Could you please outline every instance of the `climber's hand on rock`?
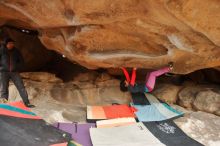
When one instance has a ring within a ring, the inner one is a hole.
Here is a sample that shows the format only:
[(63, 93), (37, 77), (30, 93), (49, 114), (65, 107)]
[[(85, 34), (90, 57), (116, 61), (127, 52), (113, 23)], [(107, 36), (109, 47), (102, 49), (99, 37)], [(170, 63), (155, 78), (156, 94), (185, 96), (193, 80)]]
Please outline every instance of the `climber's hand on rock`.
[(168, 66), (171, 72), (172, 69), (173, 71), (173, 62), (169, 62), (168, 65)]

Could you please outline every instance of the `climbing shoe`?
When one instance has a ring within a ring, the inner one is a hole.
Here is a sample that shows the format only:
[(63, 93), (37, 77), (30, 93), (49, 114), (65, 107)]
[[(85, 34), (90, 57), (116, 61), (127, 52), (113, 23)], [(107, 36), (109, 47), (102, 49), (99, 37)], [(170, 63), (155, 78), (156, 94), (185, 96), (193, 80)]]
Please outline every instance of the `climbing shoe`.
[(170, 77), (175, 75), (172, 73), (166, 73), (165, 75)]
[(25, 103), (25, 106), (29, 108), (34, 108), (36, 106), (29, 103)]
[(0, 101), (0, 103), (8, 103), (8, 100), (4, 98), (1, 98)]

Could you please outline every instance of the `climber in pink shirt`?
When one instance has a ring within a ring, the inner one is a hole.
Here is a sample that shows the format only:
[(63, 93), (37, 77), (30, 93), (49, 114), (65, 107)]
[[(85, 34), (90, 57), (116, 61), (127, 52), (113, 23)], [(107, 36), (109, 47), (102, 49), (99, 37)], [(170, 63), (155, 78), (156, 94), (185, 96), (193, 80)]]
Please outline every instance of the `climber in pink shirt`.
[(136, 68), (133, 68), (131, 79), (128, 72), (123, 66), (122, 69), (126, 78), (126, 80), (121, 81), (120, 86), (121, 91), (125, 92), (126, 91), (130, 91), (131, 93), (144, 92), (150, 92), (154, 89), (155, 83), (157, 77), (169, 72), (173, 69), (173, 64), (171, 61), (168, 66), (155, 71), (151, 72), (146, 76), (146, 80), (145, 84), (138, 83), (135, 83), (136, 79)]

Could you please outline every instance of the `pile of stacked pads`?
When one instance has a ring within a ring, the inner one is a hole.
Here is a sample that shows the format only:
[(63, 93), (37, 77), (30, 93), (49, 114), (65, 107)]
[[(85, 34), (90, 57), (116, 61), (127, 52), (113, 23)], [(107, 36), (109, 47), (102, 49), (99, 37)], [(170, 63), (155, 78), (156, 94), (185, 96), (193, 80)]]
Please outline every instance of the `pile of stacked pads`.
[(129, 105), (123, 105), (115, 104), (104, 106), (87, 106), (87, 123), (55, 123), (53, 126), (70, 134), (71, 134), (73, 140), (68, 143), (64, 143), (57, 145), (52, 146), (188, 146), (202, 146), (202, 144), (196, 141), (185, 134), (173, 121), (173, 119), (183, 116), (183, 113), (174, 109), (165, 103), (159, 100), (150, 94), (136, 93), (132, 95), (132, 103)]
[(47, 123), (42, 119), (32, 112), (21, 102), (15, 102), (11, 103), (5, 104), (0, 104), (0, 132), (1, 130), (0, 139), (0, 145), (3, 146), (49, 146), (58, 143), (66, 142), (71, 140), (71, 135), (68, 133), (58, 129), (51, 125)]

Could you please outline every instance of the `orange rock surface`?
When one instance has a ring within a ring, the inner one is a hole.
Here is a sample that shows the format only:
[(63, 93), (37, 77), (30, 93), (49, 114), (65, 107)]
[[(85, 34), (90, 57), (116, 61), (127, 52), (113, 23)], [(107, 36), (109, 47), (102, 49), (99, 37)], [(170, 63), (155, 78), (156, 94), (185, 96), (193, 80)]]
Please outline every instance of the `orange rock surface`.
[(128, 67), (151, 68), (158, 68), (165, 65), (170, 61), (174, 61), (174, 73), (185, 74), (199, 69), (220, 66), (220, 1), (216, 0), (186, 0), (49, 0), (45, 1), (27, 0), (0, 0), (0, 25), (10, 25), (22, 28), (33, 29), (39, 31), (39, 38), (46, 48), (57, 51), (59, 53), (65, 55), (68, 59), (88, 68), (97, 68), (101, 67), (108, 68), (125, 66)]

